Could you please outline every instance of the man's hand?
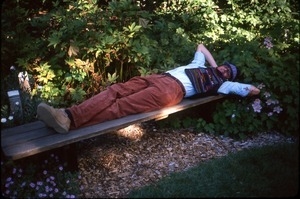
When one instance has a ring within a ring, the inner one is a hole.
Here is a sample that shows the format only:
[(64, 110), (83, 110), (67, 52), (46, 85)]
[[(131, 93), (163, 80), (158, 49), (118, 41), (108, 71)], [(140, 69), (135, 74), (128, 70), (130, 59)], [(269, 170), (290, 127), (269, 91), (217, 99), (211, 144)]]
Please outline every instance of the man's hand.
[(252, 86), (251, 85), (250, 90), (248, 96), (258, 95), (260, 93), (260, 89), (256, 88), (258, 87)]
[(203, 44), (199, 44), (197, 47), (197, 51), (199, 51), (203, 53), (205, 57), (205, 58), (208, 62), (210, 65), (211, 66), (215, 68), (217, 67), (217, 65), (212, 55), (208, 50)]

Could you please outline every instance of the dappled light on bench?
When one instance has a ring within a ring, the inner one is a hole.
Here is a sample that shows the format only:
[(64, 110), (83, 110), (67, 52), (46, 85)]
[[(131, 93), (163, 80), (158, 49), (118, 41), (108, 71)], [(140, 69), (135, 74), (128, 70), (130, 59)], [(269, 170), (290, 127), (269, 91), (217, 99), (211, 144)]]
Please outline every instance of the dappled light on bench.
[(168, 117), (170, 113), (171, 114), (177, 112), (185, 108), (183, 107), (185, 106), (183, 106), (179, 104), (179, 105), (174, 106), (176, 107), (170, 107), (160, 110), (162, 111), (157, 111), (159, 112), (156, 118), (155, 119), (156, 121), (164, 119)]

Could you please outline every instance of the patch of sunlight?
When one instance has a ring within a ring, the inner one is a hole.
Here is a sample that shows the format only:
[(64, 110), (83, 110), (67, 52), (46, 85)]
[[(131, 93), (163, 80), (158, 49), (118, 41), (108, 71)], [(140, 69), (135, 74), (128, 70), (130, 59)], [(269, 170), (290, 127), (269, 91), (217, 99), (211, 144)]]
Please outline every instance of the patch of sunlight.
[(131, 125), (122, 129), (118, 130), (116, 133), (117, 135), (125, 137), (136, 141), (141, 139), (145, 132), (143, 128), (142, 128), (140, 124), (134, 124), (132, 125)]

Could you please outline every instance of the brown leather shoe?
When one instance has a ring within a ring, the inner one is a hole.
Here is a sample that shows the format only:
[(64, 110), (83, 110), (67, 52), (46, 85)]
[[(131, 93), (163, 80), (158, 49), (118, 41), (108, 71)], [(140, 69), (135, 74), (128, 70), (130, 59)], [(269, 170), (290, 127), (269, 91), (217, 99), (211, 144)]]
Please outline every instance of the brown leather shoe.
[(71, 122), (67, 115), (63, 109), (56, 109), (44, 103), (40, 103), (37, 108), (37, 115), (38, 119), (42, 121), (48, 126), (53, 128), (59, 133), (68, 133), (68, 132), (70, 128), (70, 124)]

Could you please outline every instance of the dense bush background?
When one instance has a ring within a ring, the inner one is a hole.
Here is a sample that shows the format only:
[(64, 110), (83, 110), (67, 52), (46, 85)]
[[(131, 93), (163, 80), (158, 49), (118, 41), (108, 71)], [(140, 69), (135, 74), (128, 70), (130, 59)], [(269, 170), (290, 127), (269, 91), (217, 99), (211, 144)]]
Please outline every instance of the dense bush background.
[[(211, 133), (237, 134), (242, 137), (245, 133), (269, 130), (279, 130), (285, 133), (297, 133), (299, 128), (299, 6), (296, 0), (267, 0), (262, 3), (256, 0), (184, 0), (153, 1), (109, 0), (104, 1), (90, 0), (73, 1), (69, 0), (59, 1), (42, 0), (33, 4), (28, 1), (13, 0), (2, 3), (1, 22), (1, 117), (8, 117), (10, 113), (6, 91), (18, 88), (17, 79), (17, 71), (27, 71), (30, 77), (31, 93), (22, 92), (24, 115), (21, 119), (14, 121), (12, 125), (16, 125), (33, 120), (37, 103), (44, 100), (58, 107), (76, 104), (102, 91), (111, 83), (127, 81), (132, 76), (163, 72), (168, 69), (191, 62), (197, 43), (204, 43), (220, 65), (224, 60), (229, 60), (239, 66), (241, 73), (238, 79), (240, 82), (251, 83), (264, 89), (260, 96), (246, 99), (231, 97), (218, 106), (212, 122), (198, 120), (198, 127)], [(256, 99), (260, 99), (262, 107), (259, 112), (252, 106)], [(267, 99), (272, 99), (273, 104), (268, 104)], [(11, 66), (15, 66), (17, 70), (12, 72)], [(8, 126), (2, 123), (2, 127)]]

